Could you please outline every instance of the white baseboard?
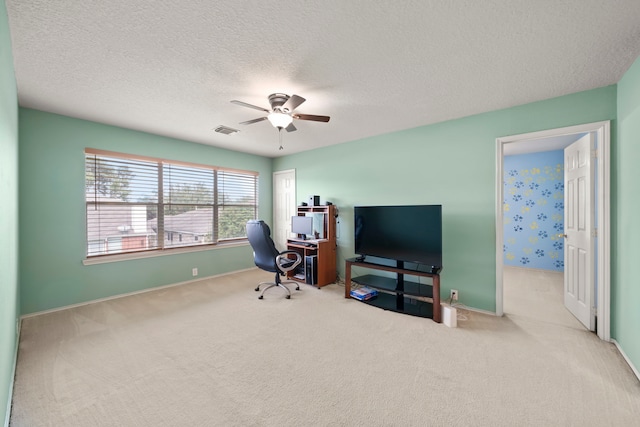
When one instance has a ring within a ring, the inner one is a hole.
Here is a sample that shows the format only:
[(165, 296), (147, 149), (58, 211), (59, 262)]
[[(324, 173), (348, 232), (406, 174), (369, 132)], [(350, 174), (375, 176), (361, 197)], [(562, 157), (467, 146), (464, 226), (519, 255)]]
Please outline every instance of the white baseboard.
[(64, 306), (32, 313), (26, 315), (22, 315), (21, 319), (37, 316), (87, 305), (126, 297), (164, 289), (188, 284), (200, 281), (221, 277), (228, 275), (256, 269), (258, 267), (251, 267), (249, 268), (210, 276), (202, 277), (186, 281), (171, 284), (148, 288), (128, 293), (120, 294), (74, 304)]
[(611, 341), (616, 347), (631, 369), (639, 381), (640, 381), (640, 372), (639, 372), (623, 350), (619, 344), (615, 339), (611, 339)]
[(490, 311), (476, 308), (474, 307), (467, 306), (461, 303), (454, 302), (451, 306), (459, 310), (466, 310), (471, 312), (475, 312), (481, 314), (492, 316), (497, 317), (495, 316), (501, 317), (495, 312)]

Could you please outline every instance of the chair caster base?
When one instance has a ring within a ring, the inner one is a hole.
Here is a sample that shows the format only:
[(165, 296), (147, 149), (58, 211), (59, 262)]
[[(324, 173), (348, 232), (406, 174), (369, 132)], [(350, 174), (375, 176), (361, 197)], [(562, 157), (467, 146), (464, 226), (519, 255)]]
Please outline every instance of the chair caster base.
[(261, 295), (257, 298), (259, 299), (263, 299), (263, 295)]
[(285, 295), (287, 296), (284, 298), (289, 299), (292, 297), (290, 295)]
[(257, 293), (259, 291), (259, 287), (256, 287), (255, 290)]

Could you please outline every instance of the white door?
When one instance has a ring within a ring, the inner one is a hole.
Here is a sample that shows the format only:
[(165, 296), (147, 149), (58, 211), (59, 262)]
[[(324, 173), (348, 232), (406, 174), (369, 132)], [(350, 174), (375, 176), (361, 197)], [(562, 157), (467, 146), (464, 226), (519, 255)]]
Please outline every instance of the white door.
[(295, 170), (273, 172), (273, 203), (274, 209), (273, 216), (272, 237), (278, 249), (282, 250), (286, 249), (287, 240), (291, 235), (291, 217), (296, 214), (296, 191)]
[(594, 287), (594, 251), (593, 247), (594, 221), (594, 163), (591, 158), (594, 145), (593, 135), (589, 133), (568, 147), (564, 151), (565, 173), (565, 193), (564, 197), (565, 207), (565, 257), (564, 286), (564, 303), (567, 309), (586, 327), (590, 330), (595, 330)]

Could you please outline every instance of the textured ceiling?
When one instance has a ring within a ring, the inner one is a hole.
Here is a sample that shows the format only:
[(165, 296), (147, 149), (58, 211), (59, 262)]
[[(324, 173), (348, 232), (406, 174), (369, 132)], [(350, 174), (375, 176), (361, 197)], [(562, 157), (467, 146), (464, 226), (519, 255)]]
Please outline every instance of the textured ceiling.
[[(157, 0), (7, 0), (19, 101), (22, 106), (216, 146), (273, 157), (540, 100), (617, 83), (640, 53), (640, 0), (467, 0), (327, 1)], [(266, 121), (244, 126), (237, 123), (263, 116), (261, 112), (229, 103), (234, 99), (268, 108), (267, 95), (276, 92), (301, 95), (308, 100), (295, 111), (306, 114), (331, 115), (329, 124), (296, 120), (297, 132), (283, 133), (284, 150), (279, 152), (277, 131)], [(242, 130), (239, 134), (223, 135), (212, 130), (220, 124)]]

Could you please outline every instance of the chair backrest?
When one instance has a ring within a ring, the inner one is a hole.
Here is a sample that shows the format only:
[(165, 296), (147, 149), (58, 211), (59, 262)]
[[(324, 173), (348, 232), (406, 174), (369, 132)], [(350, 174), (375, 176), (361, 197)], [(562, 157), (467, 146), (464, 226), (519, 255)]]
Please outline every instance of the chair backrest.
[(270, 227), (262, 220), (249, 220), (246, 225), (247, 236), (254, 253), (254, 264), (265, 271), (274, 272), (278, 272), (276, 264), (276, 258), (279, 254), (279, 252), (275, 246), (275, 244), (270, 236)]

